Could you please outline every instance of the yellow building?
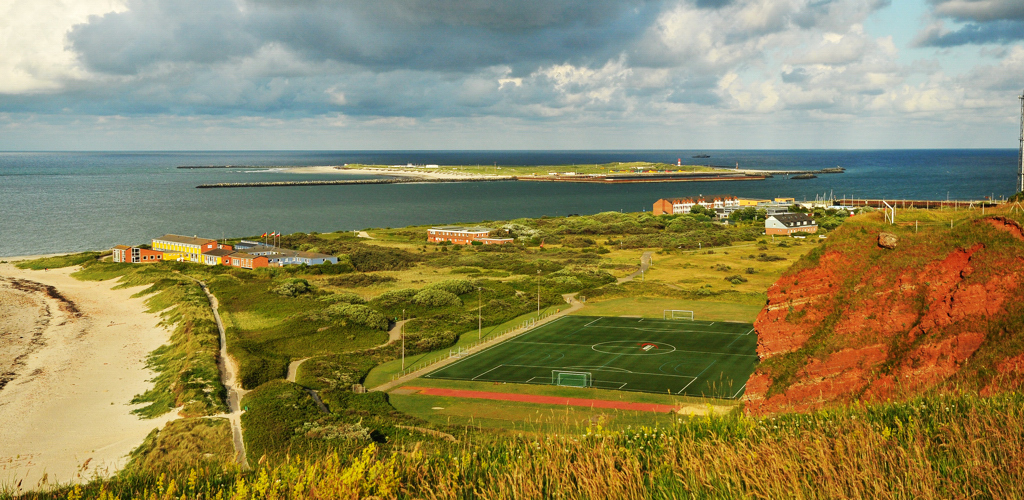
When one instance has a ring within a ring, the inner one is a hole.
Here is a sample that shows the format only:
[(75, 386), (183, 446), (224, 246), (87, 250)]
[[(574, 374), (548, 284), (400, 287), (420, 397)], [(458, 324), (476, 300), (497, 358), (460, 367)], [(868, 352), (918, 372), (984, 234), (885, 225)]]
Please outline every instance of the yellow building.
[(751, 199), (739, 198), (738, 201), (740, 207), (755, 207), (764, 204), (770, 203), (772, 200), (758, 199)]
[(173, 261), (178, 260), (198, 263), (203, 261), (202, 254), (206, 251), (218, 248), (216, 240), (209, 239), (168, 234), (152, 240), (152, 249), (163, 251), (165, 254), (164, 260), (169, 261)]

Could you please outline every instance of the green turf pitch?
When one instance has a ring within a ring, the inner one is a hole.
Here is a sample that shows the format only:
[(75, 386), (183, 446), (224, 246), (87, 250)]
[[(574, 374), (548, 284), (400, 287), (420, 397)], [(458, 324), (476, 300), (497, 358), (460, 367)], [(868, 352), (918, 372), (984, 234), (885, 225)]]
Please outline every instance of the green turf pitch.
[(552, 384), (552, 371), (590, 372), (593, 387), (619, 390), (733, 399), (741, 396), (756, 363), (756, 335), (751, 324), (745, 323), (605, 317), (566, 316), (522, 335), (467, 357), (427, 374), (425, 378), (540, 384)]

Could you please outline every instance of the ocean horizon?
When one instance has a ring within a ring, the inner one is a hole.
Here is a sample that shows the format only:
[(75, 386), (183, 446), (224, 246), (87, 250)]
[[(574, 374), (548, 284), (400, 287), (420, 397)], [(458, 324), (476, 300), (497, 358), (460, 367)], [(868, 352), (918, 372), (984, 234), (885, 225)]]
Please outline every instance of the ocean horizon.
[[(658, 198), (716, 194), (756, 197), (788, 196), (802, 200), (824, 195), (895, 199), (979, 199), (1014, 195), (1018, 150), (1006, 149), (792, 150), (545, 150), (191, 151), (41, 151), (0, 152), (0, 257), (106, 249), (116, 244), (138, 244), (167, 233), (198, 235), (214, 238), (235, 237), (278, 231), (285, 233), (470, 222), (615, 211), (647, 211)], [(819, 175), (816, 179), (796, 180), (780, 177), (758, 181), (603, 185), (558, 183), (494, 182), (211, 189), (194, 189), (205, 183), (360, 178), (346, 174), (297, 174), (275, 169), (177, 169), (186, 165), (234, 165), (277, 167), (360, 164), (519, 165), (564, 165), (640, 161), (673, 163), (677, 161), (766, 170), (814, 170), (842, 165), (847, 173)], [(710, 158), (691, 158), (706, 153)]]

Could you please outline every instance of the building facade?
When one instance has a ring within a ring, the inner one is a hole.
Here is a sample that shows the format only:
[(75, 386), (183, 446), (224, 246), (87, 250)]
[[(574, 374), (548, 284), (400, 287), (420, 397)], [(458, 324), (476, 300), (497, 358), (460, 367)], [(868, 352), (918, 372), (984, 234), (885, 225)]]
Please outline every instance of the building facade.
[(235, 252), (222, 258), (223, 265), (227, 265), (233, 267), (237, 267), (247, 269), (253, 269), (269, 266), (269, 261), (267, 257), (263, 256), (258, 256), (241, 252)]
[(112, 248), (112, 262), (135, 263), (154, 263), (162, 261), (164, 257), (164, 252), (136, 247), (131, 247), (124, 245), (118, 245)]
[(817, 232), (818, 227), (812, 217), (803, 213), (788, 213), (784, 214), (771, 215), (765, 219), (765, 235), (787, 235), (800, 232), (811, 233)]
[(482, 244), (504, 244), (513, 242), (513, 238), (490, 238), (491, 228), (482, 227), (443, 226), (428, 229), (428, 242), (435, 243), (449, 242), (455, 244), (468, 245), (476, 241)]
[(670, 214), (674, 215), (683, 214), (688, 214), (694, 206), (699, 205), (705, 208), (716, 210), (721, 209), (728, 210), (740, 208), (740, 202), (738, 198), (734, 196), (717, 196), (713, 197), (680, 198), (672, 199), (660, 199), (654, 203), (653, 210), (653, 215), (663, 215)]

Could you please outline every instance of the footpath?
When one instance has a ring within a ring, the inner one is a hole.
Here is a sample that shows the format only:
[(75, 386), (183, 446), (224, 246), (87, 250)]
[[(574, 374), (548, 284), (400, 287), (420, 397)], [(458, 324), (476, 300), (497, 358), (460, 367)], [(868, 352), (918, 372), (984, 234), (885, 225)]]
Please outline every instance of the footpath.
[(525, 327), (514, 329), (503, 335), (497, 336), (483, 341), (459, 352), (458, 356), (454, 355), (449, 356), (415, 371), (405, 374), (387, 383), (369, 389), (369, 391), (381, 391), (386, 392), (407, 382), (459, 360), (463, 357), (480, 351), (496, 344), (515, 337), (556, 320), (581, 309), (585, 305), (575, 299), (575, 294), (562, 295), (570, 307), (540, 319)]

